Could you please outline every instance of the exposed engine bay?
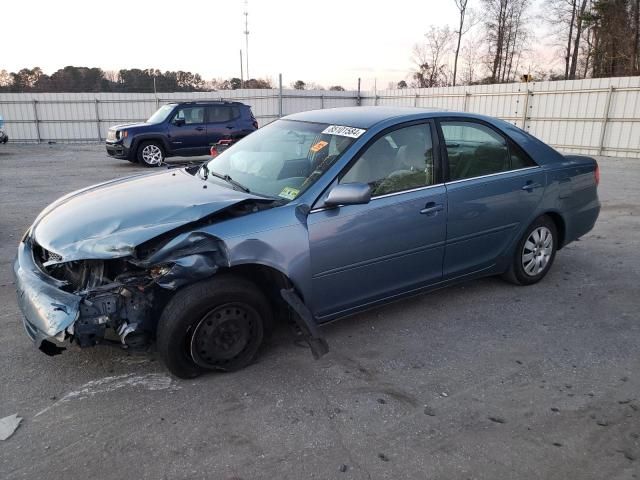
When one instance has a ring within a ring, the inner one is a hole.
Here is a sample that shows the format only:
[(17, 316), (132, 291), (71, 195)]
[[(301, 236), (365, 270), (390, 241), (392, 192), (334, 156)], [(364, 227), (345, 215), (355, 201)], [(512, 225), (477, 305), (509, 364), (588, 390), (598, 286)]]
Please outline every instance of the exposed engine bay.
[[(224, 243), (211, 235), (193, 230), (199, 227), (273, 207), (274, 202), (246, 201), (234, 205), (202, 219), (182, 226), (135, 247), (134, 255), (112, 259), (64, 261), (62, 255), (49, 251), (30, 239), (34, 261), (41, 271), (59, 282), (59, 289), (81, 298), (77, 320), (56, 336), (57, 340), (71, 340), (83, 347), (104, 343), (121, 345), (126, 348), (146, 348), (153, 338), (159, 315), (174, 290), (180, 287), (211, 276), (221, 267), (228, 266)], [(52, 343), (44, 340), (40, 350), (50, 354), (57, 354), (59, 349)], [(62, 304), (55, 307), (61, 310), (68, 308)]]

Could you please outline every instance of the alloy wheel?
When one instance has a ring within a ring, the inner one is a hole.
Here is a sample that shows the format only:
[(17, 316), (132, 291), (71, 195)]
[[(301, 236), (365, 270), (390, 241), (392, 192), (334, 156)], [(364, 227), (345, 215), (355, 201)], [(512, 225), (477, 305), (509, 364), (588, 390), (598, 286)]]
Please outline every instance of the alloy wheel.
[(142, 157), (143, 161), (149, 165), (158, 165), (162, 163), (163, 157), (162, 151), (157, 145), (153, 144), (149, 144), (144, 147), (142, 151)]
[(552, 232), (545, 226), (539, 226), (532, 231), (524, 244), (522, 254), (522, 266), (525, 274), (532, 277), (536, 276), (543, 272), (549, 263), (553, 252), (554, 245)]

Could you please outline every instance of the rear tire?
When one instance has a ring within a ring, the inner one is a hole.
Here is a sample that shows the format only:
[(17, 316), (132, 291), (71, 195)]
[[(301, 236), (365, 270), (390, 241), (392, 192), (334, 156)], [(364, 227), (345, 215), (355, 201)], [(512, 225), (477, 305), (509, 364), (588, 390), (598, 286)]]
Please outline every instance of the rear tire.
[(557, 227), (550, 217), (543, 215), (535, 220), (527, 229), (516, 246), (511, 266), (504, 276), (506, 280), (518, 285), (530, 285), (538, 282), (544, 278), (552, 266), (557, 251), (558, 239)]
[(249, 365), (255, 358), (264, 338), (264, 324), (269, 325), (272, 321), (272, 312), (268, 301), (255, 284), (241, 277), (233, 275), (220, 275), (211, 279), (188, 286), (178, 292), (169, 302), (165, 308), (158, 323), (157, 338), (157, 347), (159, 355), (171, 373), (180, 378), (193, 378), (209, 370), (234, 371)]
[(147, 167), (157, 167), (163, 164), (165, 160), (165, 153), (161, 144), (155, 141), (144, 141), (138, 146), (136, 158), (139, 163)]

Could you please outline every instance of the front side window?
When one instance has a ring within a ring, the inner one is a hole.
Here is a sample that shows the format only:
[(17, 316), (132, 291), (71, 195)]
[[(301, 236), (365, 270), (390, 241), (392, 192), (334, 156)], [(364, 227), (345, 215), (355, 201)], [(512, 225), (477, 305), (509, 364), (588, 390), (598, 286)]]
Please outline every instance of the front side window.
[(177, 110), (174, 120), (184, 120), (185, 125), (204, 123), (204, 115), (205, 107), (185, 107)]
[(443, 121), (441, 127), (446, 146), (449, 166), (449, 176), (451, 181), (470, 178), (518, 169), (536, 165), (522, 151), (504, 137), (485, 125), (473, 122)]
[(420, 124), (397, 129), (379, 138), (372, 143), (341, 179), (339, 183), (348, 183), (357, 182), (370, 184), (373, 197), (432, 185), (434, 181), (434, 162), (431, 129), (430, 124)]
[(208, 176), (204, 168), (200, 174), (206, 176), (209, 181), (221, 183), (220, 177), (213, 174), (227, 175), (253, 193), (286, 201), (293, 200), (319, 179), (340, 157), (355, 140), (355, 138), (332, 133), (336, 128), (326, 124), (284, 120), (277, 120), (247, 136), (207, 163), (207, 170), (212, 173)]

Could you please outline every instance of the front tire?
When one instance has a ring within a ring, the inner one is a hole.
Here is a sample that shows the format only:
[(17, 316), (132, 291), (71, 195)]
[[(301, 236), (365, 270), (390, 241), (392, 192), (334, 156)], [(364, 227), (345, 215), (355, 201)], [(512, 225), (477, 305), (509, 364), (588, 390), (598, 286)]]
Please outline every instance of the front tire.
[(249, 365), (255, 358), (264, 338), (264, 324), (269, 325), (272, 321), (272, 311), (266, 298), (256, 285), (244, 278), (233, 275), (220, 275), (209, 280), (196, 283), (181, 290), (171, 299), (165, 308), (158, 323), (157, 338), (157, 347), (159, 355), (171, 373), (180, 378), (193, 378), (209, 370), (234, 371)]
[(517, 245), (510, 269), (505, 275), (506, 280), (518, 285), (530, 285), (539, 282), (549, 271), (555, 258), (558, 244), (558, 237), (557, 228), (552, 219), (544, 215), (535, 220), (524, 233)]
[(141, 164), (147, 167), (157, 167), (163, 164), (165, 159), (165, 154), (162, 145), (154, 141), (145, 141), (140, 144), (137, 151), (137, 161)]

